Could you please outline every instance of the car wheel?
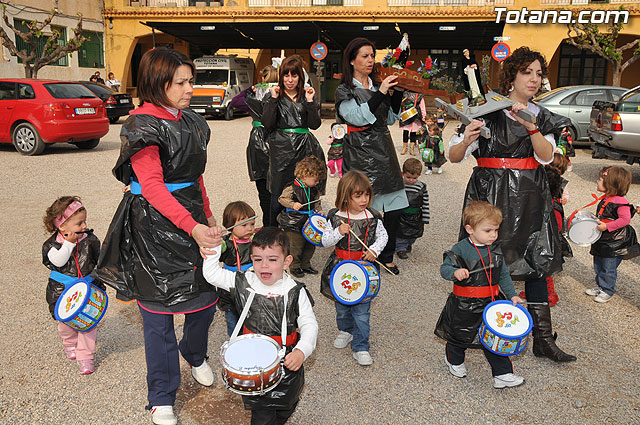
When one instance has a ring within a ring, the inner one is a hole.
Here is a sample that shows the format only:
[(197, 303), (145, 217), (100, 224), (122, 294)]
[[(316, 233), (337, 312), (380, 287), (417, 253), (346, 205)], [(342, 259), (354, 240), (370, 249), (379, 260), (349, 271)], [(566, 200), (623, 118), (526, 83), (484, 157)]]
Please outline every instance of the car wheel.
[(17, 151), (22, 154), (29, 156), (41, 154), (47, 145), (42, 140), (34, 126), (26, 121), (17, 125), (14, 130), (12, 136), (12, 141)]
[(233, 107), (229, 106), (228, 106), (225, 112), (224, 116), (225, 120), (229, 121), (233, 119), (234, 116), (233, 111)]
[(100, 139), (92, 139), (90, 140), (79, 142), (73, 142), (73, 144), (77, 146), (80, 149), (85, 150), (89, 150), (94, 148), (99, 145)]
[(115, 124), (119, 121), (120, 117), (118, 116), (114, 117), (109, 118), (109, 120), (111, 124)]

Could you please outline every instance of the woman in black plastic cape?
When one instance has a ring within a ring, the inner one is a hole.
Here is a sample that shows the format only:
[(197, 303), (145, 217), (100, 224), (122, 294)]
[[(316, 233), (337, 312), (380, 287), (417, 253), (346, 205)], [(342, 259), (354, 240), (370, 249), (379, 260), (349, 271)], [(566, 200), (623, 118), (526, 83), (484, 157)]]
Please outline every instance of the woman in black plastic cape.
[[(188, 109), (193, 90), (194, 65), (186, 56), (174, 50), (158, 48), (145, 53), (141, 59), (138, 77), (138, 95), (143, 104), (131, 113), (121, 130), (122, 147), (112, 174), (121, 182), (130, 187), (125, 193), (109, 228), (96, 270), (99, 279), (116, 289), (118, 300), (137, 300), (142, 319), (147, 367), (148, 401), (154, 423), (170, 423), (177, 420), (172, 410), (180, 380), (179, 353), (191, 365), (194, 378), (203, 385), (212, 385), (213, 375), (206, 361), (208, 330), (213, 319), (217, 297), (215, 289), (204, 280), (201, 270), (203, 261), (201, 251), (214, 246), (207, 230), (209, 225), (215, 225), (202, 179), (207, 160), (206, 151), (211, 132), (204, 118)], [(184, 335), (179, 345), (175, 336), (173, 318), (175, 314), (185, 314)]]
[[(263, 100), (262, 123), (269, 133), (268, 139), (269, 151), (269, 170), (267, 176), (267, 185), (271, 195), (271, 224), (277, 223), (277, 216), (283, 208), (278, 201), (283, 189), (294, 181), (294, 172), (296, 164), (306, 157), (313, 155), (325, 162), (325, 156), (321, 146), (316, 138), (308, 129), (316, 130), (321, 126), (320, 105), (315, 100), (315, 90), (311, 87), (305, 87), (305, 77), (302, 60), (297, 54), (285, 59), (281, 64), (278, 86), (272, 87)], [(318, 184), (318, 189), (322, 195), (326, 185), (326, 178)]]
[(347, 134), (344, 139), (343, 154), (343, 173), (353, 170), (359, 170), (367, 176), (372, 184), (374, 195), (372, 207), (384, 213), (383, 223), (389, 238), (387, 244), (377, 259), (395, 274), (400, 274), (393, 260), (401, 210), (409, 206), (404, 189), (404, 183), (394, 144), (388, 126), (398, 120), (403, 94), (400, 90), (389, 90), (397, 85), (396, 76), (388, 76), (378, 86), (374, 85), (370, 77), (375, 61), (375, 45), (365, 38), (356, 38), (349, 43), (344, 51), (341, 83), (336, 90), (335, 105), (338, 123), (347, 124)]
[[(500, 73), (500, 91), (516, 103), (510, 111), (500, 110), (483, 116), (481, 121), (475, 120), (466, 127), (463, 134), (454, 134), (450, 142), (449, 158), (453, 163), (461, 161), (472, 154), (478, 162), (467, 185), (463, 209), (470, 201), (477, 200), (486, 201), (500, 208), (504, 217), (496, 244), (503, 254), (513, 280), (525, 280), (526, 301), (539, 304), (529, 304), (528, 309), (533, 319), (533, 354), (539, 357), (547, 357), (558, 362), (575, 361), (576, 357), (566, 353), (556, 346), (552, 325), (545, 277), (562, 269), (562, 255), (558, 228), (552, 206), (552, 199), (543, 165), (552, 162), (554, 149), (563, 127), (569, 125), (569, 120), (531, 102), (531, 98), (538, 93), (543, 78), (547, 73), (546, 61), (540, 53), (522, 47), (517, 49), (503, 63)], [(514, 113), (525, 108), (536, 115), (534, 123), (527, 122)], [(479, 135), (482, 122), (491, 130), (491, 138), (485, 139)], [(461, 225), (459, 240), (468, 237)]]

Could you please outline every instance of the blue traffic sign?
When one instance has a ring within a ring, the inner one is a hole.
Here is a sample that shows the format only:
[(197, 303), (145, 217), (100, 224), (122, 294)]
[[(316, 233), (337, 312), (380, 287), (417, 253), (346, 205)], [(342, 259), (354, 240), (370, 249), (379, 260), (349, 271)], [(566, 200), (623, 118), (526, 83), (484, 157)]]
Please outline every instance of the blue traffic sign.
[(316, 42), (311, 46), (310, 51), (312, 58), (318, 61), (322, 60), (326, 57), (328, 53), (328, 49), (326, 45), (324, 43), (320, 42)]

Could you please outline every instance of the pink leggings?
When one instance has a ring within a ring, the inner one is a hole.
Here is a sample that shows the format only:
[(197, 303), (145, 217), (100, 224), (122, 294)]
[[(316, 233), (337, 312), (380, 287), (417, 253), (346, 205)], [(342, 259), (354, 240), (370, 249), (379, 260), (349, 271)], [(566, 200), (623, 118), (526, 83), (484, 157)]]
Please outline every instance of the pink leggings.
[(342, 177), (342, 164), (343, 160), (344, 159), (340, 158), (339, 159), (333, 160), (328, 160), (327, 165), (329, 169), (331, 174), (335, 174), (337, 170), (339, 176)]
[(79, 332), (65, 324), (61, 322), (58, 322), (58, 331), (65, 348), (75, 348), (76, 356), (77, 360), (93, 360), (96, 350), (96, 343), (97, 327), (95, 327), (89, 331), (85, 332)]

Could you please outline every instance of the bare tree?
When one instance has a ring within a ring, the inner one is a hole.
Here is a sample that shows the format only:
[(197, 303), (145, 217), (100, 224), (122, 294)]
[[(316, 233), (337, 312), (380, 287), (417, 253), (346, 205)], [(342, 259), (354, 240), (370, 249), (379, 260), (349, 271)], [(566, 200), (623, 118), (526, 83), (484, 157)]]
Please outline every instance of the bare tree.
[[(37, 73), (41, 68), (57, 61), (63, 57), (79, 49), (86, 38), (82, 34), (82, 15), (78, 13), (77, 27), (73, 29), (73, 37), (61, 44), (57, 43), (61, 33), (52, 26), (50, 33), (45, 33), (45, 29), (49, 26), (54, 18), (60, 14), (57, 0), (54, 0), (54, 7), (46, 18), (42, 21), (23, 21), (29, 31), (25, 32), (16, 29), (6, 13), (6, 5), (2, 4), (2, 17), (6, 26), (15, 33), (16, 39), (21, 38), (30, 49), (18, 49), (15, 42), (10, 38), (4, 28), (0, 25), (0, 43), (9, 50), (11, 54), (20, 58), (24, 67), (26, 78), (37, 78)], [(37, 47), (42, 38), (46, 39), (41, 56), (38, 55)]]
[[(597, 24), (581, 24), (576, 21), (567, 25), (568, 29), (568, 38), (567, 42), (580, 49), (589, 50), (602, 57), (613, 65), (613, 86), (620, 86), (621, 78), (623, 71), (640, 58), (640, 37), (621, 46), (617, 46), (619, 34), (623, 27), (623, 23), (615, 21), (611, 21), (606, 32), (600, 32)], [(631, 49), (634, 49), (630, 58), (623, 62), (624, 52)]]

